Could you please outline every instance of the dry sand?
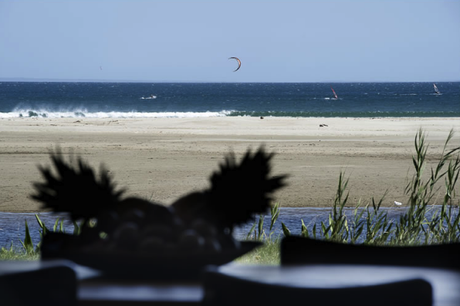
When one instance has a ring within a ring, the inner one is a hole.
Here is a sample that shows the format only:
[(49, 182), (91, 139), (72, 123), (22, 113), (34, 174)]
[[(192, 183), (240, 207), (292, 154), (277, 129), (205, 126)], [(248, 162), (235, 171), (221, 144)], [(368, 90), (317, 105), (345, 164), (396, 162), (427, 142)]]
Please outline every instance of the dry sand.
[[(268, 150), (278, 153), (273, 160), (273, 174), (289, 174), (289, 185), (274, 195), (281, 206), (330, 206), (333, 202), (340, 171), (344, 171), (349, 178), (350, 206), (361, 200), (364, 204), (374, 197), (379, 198), (387, 191), (384, 205), (392, 205), (394, 201), (405, 202), (404, 189), (412, 173), (413, 140), (418, 129), (422, 128), (427, 131), (430, 157), (438, 157), (450, 129), (460, 130), (460, 118), (291, 118), (221, 117), (214, 118), (109, 119), (29, 118), (0, 119), (0, 211), (21, 212), (39, 211), (39, 204), (31, 200), (32, 182), (42, 180), (37, 168), (37, 164), (50, 165), (49, 150), (59, 144), (65, 154), (72, 150), (97, 168), (101, 162), (107, 166), (118, 185), (129, 188), (126, 195), (138, 196), (161, 203), (168, 204), (178, 197), (191, 191), (207, 188), (209, 175), (217, 169), (225, 154), (232, 150), (240, 157), (248, 148), (256, 149), (263, 143)], [(452, 142), (451, 148), (459, 145), (459, 134)]]

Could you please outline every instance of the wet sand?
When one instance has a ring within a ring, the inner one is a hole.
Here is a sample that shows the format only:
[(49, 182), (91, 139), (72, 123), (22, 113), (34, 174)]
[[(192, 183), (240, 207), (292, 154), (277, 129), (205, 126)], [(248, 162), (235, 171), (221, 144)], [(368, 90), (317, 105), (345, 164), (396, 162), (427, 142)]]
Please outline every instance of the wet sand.
[[(421, 127), (427, 132), (429, 159), (432, 163), (440, 154), (446, 138), (452, 128), (458, 132), (460, 128), (460, 118), (300, 118), (216, 117), (212, 118), (104, 119), (72, 118), (51, 119), (47, 118), (26, 118), (0, 119), (0, 211), (15, 212), (33, 212), (41, 210), (38, 204), (29, 197), (33, 191), (32, 182), (42, 180), (36, 165), (50, 165), (49, 151), (59, 144), (64, 153), (73, 152), (81, 156), (97, 169), (102, 162), (106, 165), (119, 187), (127, 187), (126, 196), (138, 196), (167, 205), (183, 194), (208, 187), (208, 178), (229, 151), (234, 151), (239, 158), (249, 148), (256, 149), (264, 143), (266, 150), (276, 152), (273, 162), (273, 174), (289, 174), (288, 186), (275, 194), (276, 201), (282, 206), (298, 207), (302, 206), (327, 207), (332, 206), (341, 170), (349, 179), (349, 207), (361, 201), (364, 205), (374, 196), (377, 200), (387, 192), (383, 205), (392, 206), (394, 201), (405, 202), (404, 189), (413, 172), (411, 159), (414, 152), (414, 136)], [(460, 135), (455, 136), (450, 147), (458, 146)]]

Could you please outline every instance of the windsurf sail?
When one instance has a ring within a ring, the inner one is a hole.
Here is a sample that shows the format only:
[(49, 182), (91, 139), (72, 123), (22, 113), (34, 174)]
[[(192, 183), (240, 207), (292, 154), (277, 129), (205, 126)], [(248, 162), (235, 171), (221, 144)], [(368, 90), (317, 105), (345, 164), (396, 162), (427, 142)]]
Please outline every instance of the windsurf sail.
[(434, 90), (436, 94), (441, 94), (441, 93), (435, 83), (433, 83)]
[(231, 57), (228, 59), (233, 59), (237, 61), (238, 63), (238, 67), (233, 71), (235, 72), (240, 69), (241, 65), (241, 62), (239, 58), (235, 57)]
[(336, 93), (332, 87), (331, 88), (331, 89), (334, 95), (334, 99), (338, 99), (338, 97)]

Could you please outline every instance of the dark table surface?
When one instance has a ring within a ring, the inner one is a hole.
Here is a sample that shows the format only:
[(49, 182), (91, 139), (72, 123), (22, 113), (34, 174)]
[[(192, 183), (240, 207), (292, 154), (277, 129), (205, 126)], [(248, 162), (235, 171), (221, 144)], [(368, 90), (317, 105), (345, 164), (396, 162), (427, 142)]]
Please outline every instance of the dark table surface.
[(433, 291), (433, 305), (460, 305), (460, 271), (432, 268), (358, 265), (305, 265), (285, 266), (241, 265), (230, 264), (219, 267), (218, 271), (227, 275), (244, 279), (273, 284), (287, 285), (296, 287), (319, 288), (339, 288), (378, 284), (420, 278), (426, 280), (432, 285)]
[(174, 281), (170, 280), (166, 281), (143, 279), (119, 279), (112, 277), (106, 278), (98, 271), (84, 266), (78, 265), (68, 260), (46, 260), (42, 261), (0, 261), (0, 275), (14, 273), (32, 271), (45, 268), (59, 266), (66, 266), (71, 268), (76, 272), (76, 276), (78, 280), (78, 286), (77, 293), (78, 305), (90, 306), (115, 305), (119, 306), (126, 305), (199, 305), (203, 297), (203, 289), (199, 281)]
[[(440, 306), (449, 305), (460, 305), (460, 271), (428, 268), (354, 265), (307, 265), (285, 266), (245, 265), (232, 263), (218, 267), (218, 271), (227, 275), (260, 282), (310, 288), (336, 288), (374, 284), (418, 278), (426, 279), (433, 287), (434, 305)], [(147, 304), (152, 305), (199, 305), (202, 299), (204, 291), (199, 281), (165, 281), (144, 279), (140, 280), (108, 278), (101, 278), (101, 274), (95, 270), (77, 265), (72, 262), (64, 260), (51, 260), (46, 262), (38, 261), (0, 261), (0, 274), (37, 269), (44, 266), (61, 265), (68, 265), (76, 271), (79, 286), (77, 295), (80, 305), (129, 305), (133, 303), (137, 305)]]

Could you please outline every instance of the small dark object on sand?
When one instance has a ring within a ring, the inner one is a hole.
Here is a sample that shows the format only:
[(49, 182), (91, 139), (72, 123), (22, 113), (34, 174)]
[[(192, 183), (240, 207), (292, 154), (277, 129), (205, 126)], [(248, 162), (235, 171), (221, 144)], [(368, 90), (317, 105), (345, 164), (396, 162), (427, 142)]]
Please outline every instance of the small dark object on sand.
[(326, 124), (320, 124), (319, 127), (328, 127), (328, 125)]
[(263, 115), (262, 117), (261, 115), (260, 119), (264, 119)]

